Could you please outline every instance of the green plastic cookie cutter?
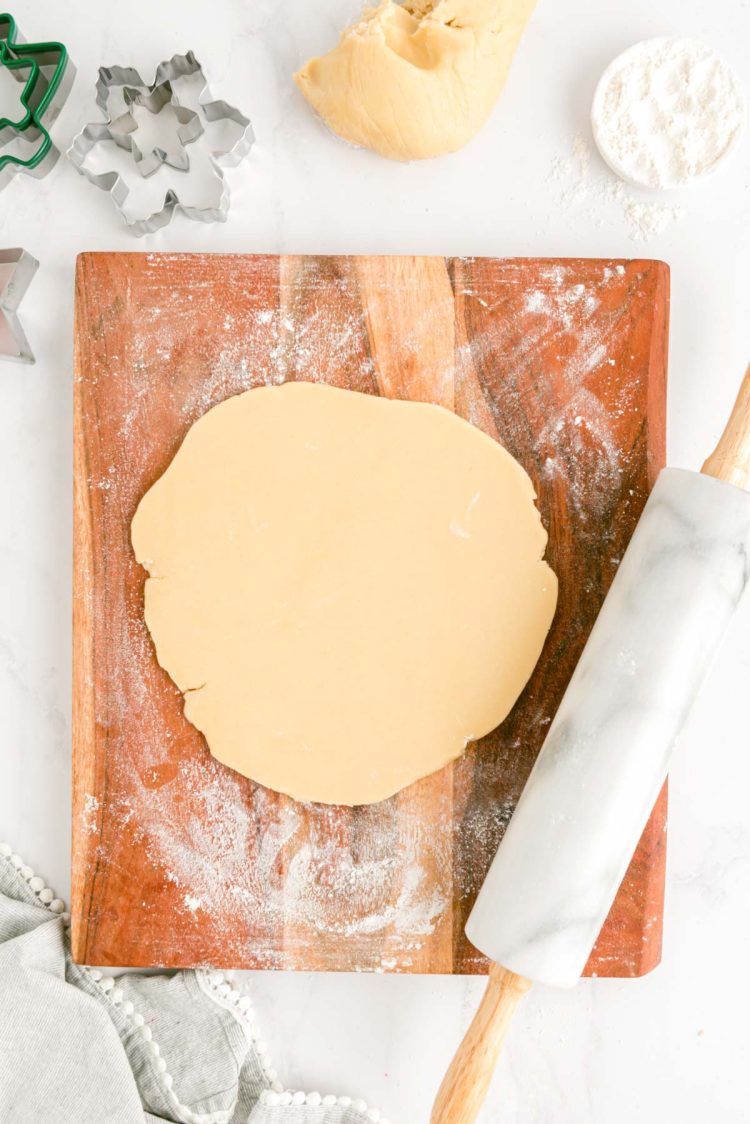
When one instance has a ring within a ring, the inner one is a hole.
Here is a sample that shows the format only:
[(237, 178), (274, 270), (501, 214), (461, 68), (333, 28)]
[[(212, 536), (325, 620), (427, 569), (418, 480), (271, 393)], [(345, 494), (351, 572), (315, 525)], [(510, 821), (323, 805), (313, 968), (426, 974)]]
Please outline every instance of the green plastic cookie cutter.
[(48, 128), (59, 112), (71, 88), (75, 74), (75, 69), (63, 44), (56, 42), (26, 43), (19, 32), (14, 17), (8, 13), (0, 13), (0, 63), (23, 87), (19, 97), (20, 115), (18, 121), (5, 117), (0, 118), (0, 146), (21, 137), (31, 142), (39, 142), (34, 152), (27, 158), (0, 150), (0, 189), (17, 173), (22, 171), (40, 177), (47, 174), (59, 155), (59, 150), (54, 146)]

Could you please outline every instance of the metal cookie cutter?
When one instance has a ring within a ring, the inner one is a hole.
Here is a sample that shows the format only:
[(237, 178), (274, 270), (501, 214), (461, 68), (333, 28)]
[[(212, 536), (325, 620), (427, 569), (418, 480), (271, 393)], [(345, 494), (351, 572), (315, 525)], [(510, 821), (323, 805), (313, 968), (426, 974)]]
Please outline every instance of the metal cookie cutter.
[(7, 359), (30, 363), (36, 362), (20, 323), (17, 313), (18, 306), (38, 268), (39, 262), (23, 249), (0, 250), (0, 359)]
[(53, 144), (48, 128), (57, 116), (73, 84), (75, 69), (64, 46), (57, 42), (27, 43), (20, 34), (14, 19), (9, 13), (0, 13), (0, 64), (24, 87), (19, 96), (20, 115), (16, 121), (6, 117), (0, 117), (0, 146), (20, 137), (39, 144), (32, 155), (26, 158), (0, 150), (0, 190), (17, 172), (25, 172), (40, 178), (47, 174), (58, 158), (60, 152)]
[[(136, 69), (118, 67), (100, 68), (96, 89), (96, 101), (105, 118), (104, 122), (87, 124), (74, 140), (68, 152), (68, 157), (79, 172), (96, 186), (110, 193), (127, 226), (137, 235), (152, 233), (168, 224), (177, 209), (189, 219), (205, 222), (227, 221), (231, 195), (221, 169), (237, 165), (250, 150), (255, 138), (249, 118), (223, 100), (210, 100), (210, 91), (202, 68), (192, 51), (184, 55), (177, 54), (158, 65), (152, 85), (146, 85)], [(125, 208), (130, 189), (118, 171), (95, 173), (85, 166), (89, 155), (99, 143), (112, 142), (132, 153), (135, 165), (144, 176), (152, 174), (164, 163), (182, 172), (189, 168), (189, 159), (184, 147), (199, 137), (211, 123), (230, 120), (240, 128), (240, 135), (234, 143), (212, 149), (208, 158), (220, 186), (220, 195), (216, 206), (194, 206), (183, 203), (172, 186), (168, 189), (159, 210), (142, 219), (130, 219)], [(138, 104), (157, 114), (168, 104), (172, 104), (180, 128), (176, 131), (174, 148), (155, 147), (145, 155), (136, 141), (137, 123), (132, 109)], [(182, 105), (174, 91), (173, 83), (199, 74), (201, 82), (196, 111)]]
[[(205, 132), (199, 116), (195, 111), (176, 103), (170, 82), (164, 82), (157, 85), (148, 93), (139, 88), (123, 87), (123, 97), (129, 109), (110, 124), (110, 134), (115, 143), (130, 151), (141, 175), (145, 177), (154, 173), (163, 163), (183, 172), (189, 168), (189, 157), (185, 147)], [(174, 148), (154, 147), (149, 154), (144, 154), (137, 142), (136, 136), (138, 125), (132, 107), (137, 105), (143, 107), (157, 116), (166, 105), (172, 105), (180, 127), (176, 130), (176, 144)]]

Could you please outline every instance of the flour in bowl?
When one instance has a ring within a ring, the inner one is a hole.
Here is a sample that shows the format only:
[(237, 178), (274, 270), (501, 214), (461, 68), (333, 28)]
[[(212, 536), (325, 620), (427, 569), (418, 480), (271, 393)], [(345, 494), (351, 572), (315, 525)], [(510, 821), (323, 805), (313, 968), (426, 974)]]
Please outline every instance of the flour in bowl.
[(740, 85), (730, 65), (710, 47), (694, 39), (661, 37), (638, 43), (617, 57), (605, 71), (595, 93), (592, 110), (592, 125), (597, 145), (605, 161), (619, 176), (637, 185), (654, 188), (673, 188), (687, 185), (711, 173), (731, 151), (741, 131), (745, 115), (744, 101)]

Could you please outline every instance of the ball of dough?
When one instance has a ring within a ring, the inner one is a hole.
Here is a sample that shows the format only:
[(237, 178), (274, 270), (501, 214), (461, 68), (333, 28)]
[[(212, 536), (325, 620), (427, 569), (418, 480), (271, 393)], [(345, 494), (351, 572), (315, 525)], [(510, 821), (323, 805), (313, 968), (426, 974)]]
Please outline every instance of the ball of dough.
[(556, 607), (557, 578), (542, 559), (547, 540), (528, 475), (501, 446), (441, 406), (395, 401), (309, 383), (253, 389), (221, 403), (195, 422), (166, 472), (143, 497), (131, 525), (134, 554), (150, 575), (145, 586), (145, 616), (160, 662), (184, 694), (185, 715), (204, 735), (215, 758), (264, 785), (303, 800), (354, 805), (379, 801), (461, 755), (468, 741), (488, 733), (507, 715), (536, 663)]
[(309, 60), (294, 77), (302, 93), (334, 132), (353, 144), (370, 148), (385, 156), (400, 160), (427, 158), (453, 152), (467, 143), (485, 123), (506, 81), (515, 50), (536, 0), (416, 0), (408, 0), (403, 5), (386, 0), (364, 12), (361, 22), (343, 32), (339, 45), (326, 55)]

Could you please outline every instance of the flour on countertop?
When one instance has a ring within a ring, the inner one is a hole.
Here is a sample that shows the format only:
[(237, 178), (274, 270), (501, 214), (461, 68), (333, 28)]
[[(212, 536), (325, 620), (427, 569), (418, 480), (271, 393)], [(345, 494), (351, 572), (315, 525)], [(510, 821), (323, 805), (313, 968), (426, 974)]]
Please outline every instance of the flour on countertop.
[(684, 186), (712, 172), (733, 147), (744, 122), (744, 102), (740, 85), (730, 66), (709, 46), (693, 39), (660, 37), (639, 43), (619, 55), (605, 71), (595, 93), (592, 110), (593, 133), (600, 153), (616, 174), (640, 186), (663, 189)]
[(687, 209), (681, 204), (660, 201), (628, 187), (603, 164), (592, 164), (592, 149), (580, 133), (574, 138), (571, 155), (565, 157), (559, 156), (553, 160), (549, 176), (551, 181), (560, 185), (559, 203), (565, 210), (581, 209), (596, 226), (602, 227), (612, 219), (626, 224), (631, 238), (637, 242), (647, 242), (687, 214)]

